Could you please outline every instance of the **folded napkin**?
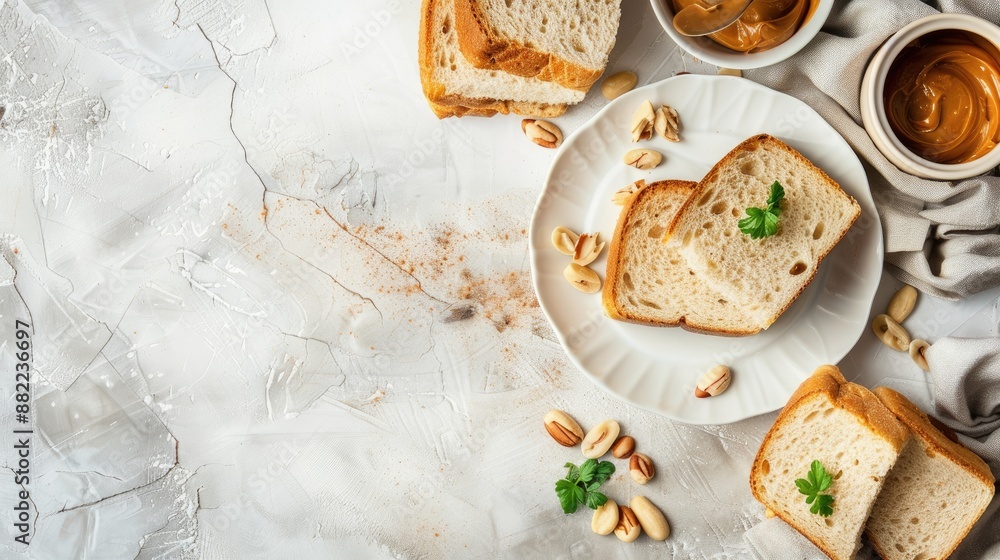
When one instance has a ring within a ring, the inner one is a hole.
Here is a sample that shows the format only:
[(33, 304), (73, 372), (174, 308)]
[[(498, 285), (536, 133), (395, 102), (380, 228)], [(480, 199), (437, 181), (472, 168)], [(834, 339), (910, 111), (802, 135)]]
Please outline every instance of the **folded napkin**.
[[(744, 539), (754, 557), (760, 560), (815, 560), (826, 559), (825, 555), (809, 541), (789, 525), (780, 519), (776, 518), (766, 519), (745, 532)], [(877, 559), (870, 545), (866, 545), (856, 555), (855, 560), (864, 560)]]
[(902, 280), (937, 296), (954, 299), (1000, 285), (1000, 177), (986, 176), (954, 183), (925, 180), (903, 173), (881, 155), (864, 130), (860, 116), (859, 91), (864, 71), (871, 56), (887, 38), (909, 22), (939, 11), (969, 13), (996, 23), (1000, 21), (1000, 3), (973, 0), (926, 3), (915, 0), (896, 0), (891, 2), (849, 1), (838, 0), (820, 34), (797, 55), (778, 65), (746, 72), (748, 78), (792, 95), (808, 103), (839, 131), (864, 160), (884, 230), (888, 270)]

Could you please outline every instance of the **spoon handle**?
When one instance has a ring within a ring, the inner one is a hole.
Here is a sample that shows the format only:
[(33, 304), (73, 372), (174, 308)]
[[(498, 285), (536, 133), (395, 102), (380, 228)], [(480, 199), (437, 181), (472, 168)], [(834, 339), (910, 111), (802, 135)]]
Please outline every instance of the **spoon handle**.
[(736, 22), (750, 6), (754, 0), (701, 0), (678, 11), (673, 18), (673, 25), (678, 32), (686, 36), (702, 36), (719, 31)]

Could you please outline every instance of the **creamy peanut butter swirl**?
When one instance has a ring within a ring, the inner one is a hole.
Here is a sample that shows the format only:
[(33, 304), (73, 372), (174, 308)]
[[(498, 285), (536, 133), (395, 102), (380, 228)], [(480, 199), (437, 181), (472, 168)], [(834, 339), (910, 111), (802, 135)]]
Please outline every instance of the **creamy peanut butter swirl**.
[(993, 45), (979, 36), (959, 31), (946, 31), (928, 34), (907, 45), (892, 64), (884, 87), (884, 103), (890, 126), (902, 143), (919, 156), (936, 163), (953, 164), (976, 160), (992, 150), (1000, 141), (1000, 56)]
[[(811, 13), (810, 0), (755, 0), (744, 14), (733, 24), (718, 32), (708, 35), (712, 40), (732, 50), (747, 53), (759, 52), (770, 49), (788, 40), (804, 23)], [(674, 11), (678, 11), (694, 3), (697, 0), (673, 0)]]

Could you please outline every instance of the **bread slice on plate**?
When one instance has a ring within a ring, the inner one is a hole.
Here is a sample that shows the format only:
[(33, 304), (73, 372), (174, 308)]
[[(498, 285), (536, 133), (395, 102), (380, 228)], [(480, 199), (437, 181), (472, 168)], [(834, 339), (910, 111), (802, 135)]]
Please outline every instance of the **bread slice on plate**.
[(679, 326), (692, 331), (724, 335), (749, 335), (758, 331), (741, 311), (703, 283), (689, 268), (671, 244), (662, 242), (661, 238), (676, 213), (694, 190), (696, 182), (668, 180), (645, 185), (642, 181), (639, 190), (629, 198), (623, 207), (609, 248), (605, 283), (602, 294), (602, 303), (606, 314), (613, 319), (654, 326)]
[(571, 2), (559, 0), (455, 0), (459, 45), (463, 54), (475, 67), (505, 71), (518, 76), (533, 77), (585, 92), (603, 73), (616, 39), (620, 17), (620, 0), (578, 0)]
[[(859, 548), (862, 530), (887, 476), (910, 437), (908, 431), (871, 391), (859, 385), (848, 383), (836, 366), (825, 365), (820, 367), (797, 388), (765, 437), (751, 468), (750, 485), (755, 498), (796, 529), (834, 560), (852, 559)], [(812, 461), (818, 461), (833, 478), (827, 492), (834, 497), (830, 516), (813, 513), (796, 484), (796, 479), (807, 478)]]
[[(739, 144), (710, 170), (672, 223), (666, 235), (681, 244), (679, 250), (691, 268), (726, 299), (745, 311), (760, 329), (767, 329), (805, 289), (814, 277), (822, 260), (842, 238), (860, 214), (860, 207), (835, 181), (798, 152), (770, 135), (757, 135)], [(738, 223), (749, 207), (765, 207), (775, 180), (783, 185), (784, 194), (777, 234), (755, 240), (740, 230)]]
[(564, 112), (568, 104), (577, 103), (583, 99), (584, 93), (542, 80), (511, 75), (500, 71), (475, 68), (464, 58), (458, 47), (454, 10), (455, 0), (423, 0), (418, 52), (421, 80), (425, 95), (438, 117), (470, 115), (487, 116), (497, 113), (514, 113), (544, 117), (554, 117)]
[(954, 433), (923, 412), (905, 397), (892, 389), (880, 387), (873, 391), (879, 399), (913, 434), (913, 443), (908, 445), (891, 471), (877, 500), (867, 525), (866, 533), (883, 560), (945, 559), (953, 552), (983, 513), (993, 498), (995, 479), (985, 462), (973, 452), (959, 443)]

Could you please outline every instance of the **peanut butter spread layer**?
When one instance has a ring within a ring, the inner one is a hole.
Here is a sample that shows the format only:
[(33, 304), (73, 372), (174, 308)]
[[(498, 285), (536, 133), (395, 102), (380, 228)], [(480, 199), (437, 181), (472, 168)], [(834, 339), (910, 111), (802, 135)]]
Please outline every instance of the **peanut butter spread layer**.
[[(811, 14), (810, 0), (756, 0), (736, 22), (722, 30), (709, 35), (712, 40), (732, 50), (747, 53), (764, 51), (775, 47), (788, 40), (805, 22)], [(694, 3), (696, 0), (673, 0), (673, 7), (676, 12)]]

